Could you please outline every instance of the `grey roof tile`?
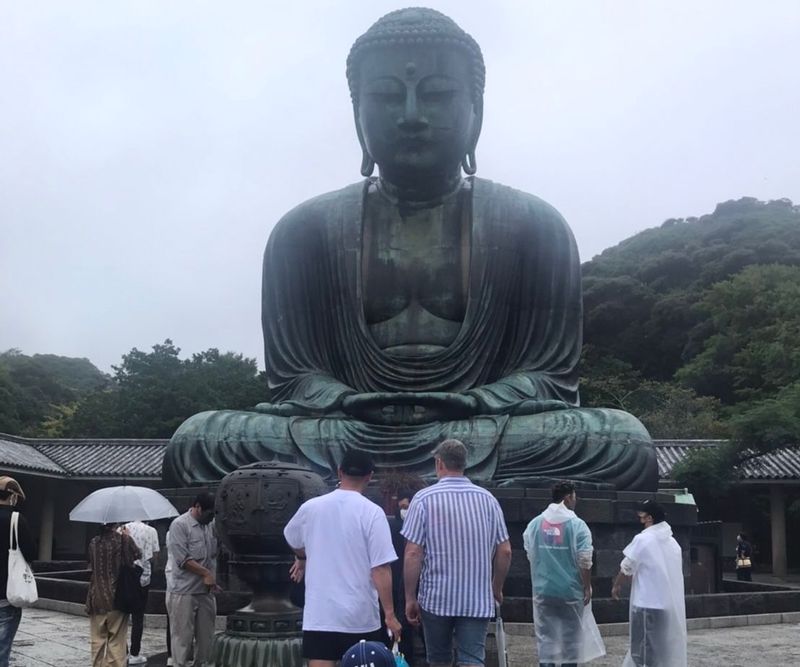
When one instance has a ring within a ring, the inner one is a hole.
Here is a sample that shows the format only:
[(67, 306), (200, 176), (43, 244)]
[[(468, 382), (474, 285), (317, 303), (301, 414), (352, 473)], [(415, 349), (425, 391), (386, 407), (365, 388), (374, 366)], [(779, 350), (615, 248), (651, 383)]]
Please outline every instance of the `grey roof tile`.
[[(770, 480), (800, 480), (800, 448), (792, 447), (767, 454), (748, 460), (742, 464), (739, 471), (740, 478), (747, 481)], [(725, 440), (655, 440), (655, 444), (660, 478), (669, 479), (673, 468), (678, 462), (683, 460), (692, 450), (698, 448), (719, 446)]]
[(163, 456), (168, 440), (122, 439), (52, 439), (24, 438), (0, 434), (0, 466), (22, 467), (56, 473), (66, 477), (107, 477), (121, 479), (126, 477), (159, 479), (161, 475)]
[(24, 443), (0, 433), (0, 467), (45, 472), (53, 474), (64, 474), (65, 470), (55, 462), (28, 444)]

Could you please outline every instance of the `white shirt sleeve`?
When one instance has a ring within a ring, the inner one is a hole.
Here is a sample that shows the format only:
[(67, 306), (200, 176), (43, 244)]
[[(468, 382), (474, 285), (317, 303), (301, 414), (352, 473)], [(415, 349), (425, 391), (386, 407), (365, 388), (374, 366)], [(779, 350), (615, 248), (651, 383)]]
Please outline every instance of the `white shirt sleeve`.
[(367, 538), (370, 567), (373, 568), (396, 561), (398, 558), (392, 543), (390, 527), (383, 511), (376, 507), (376, 511), (371, 519)]
[(286, 525), (284, 529), (284, 536), (287, 542), (292, 549), (300, 549), (305, 548), (305, 505), (304, 503)]
[(620, 570), (624, 575), (629, 576), (633, 576), (635, 569), (635, 562), (631, 559), (625, 555), (620, 565)]
[(593, 560), (593, 551), (582, 551), (577, 553), (577, 561), (579, 568), (585, 570), (589, 570), (592, 568)]

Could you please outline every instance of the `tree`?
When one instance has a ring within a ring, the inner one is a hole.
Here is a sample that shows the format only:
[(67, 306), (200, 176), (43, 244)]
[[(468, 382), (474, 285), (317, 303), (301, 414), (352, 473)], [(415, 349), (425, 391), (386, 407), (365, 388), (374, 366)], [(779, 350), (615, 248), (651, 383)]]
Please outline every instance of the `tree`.
[(673, 476), (678, 482), (687, 486), (692, 492), (714, 497), (723, 496), (738, 477), (742, 465), (752, 459), (783, 449), (800, 445), (800, 380), (784, 388), (774, 397), (755, 402), (730, 419), (731, 440), (715, 447), (698, 449), (673, 469)]
[(773, 265), (766, 266), (756, 265), (747, 268), (732, 278), (714, 285), (707, 293), (698, 307), (709, 322), (704, 333), (705, 339), (700, 352), (677, 372), (676, 378), (703, 394), (712, 395), (729, 404), (741, 401), (752, 401), (775, 395), (781, 389), (800, 377), (800, 267)]
[(216, 409), (246, 409), (265, 399), (266, 388), (263, 376), (259, 374), (255, 360), (231, 352), (221, 353), (215, 348), (194, 355), (188, 359), (180, 359), (180, 349), (168, 338), (163, 344), (154, 345), (151, 352), (144, 352), (135, 348), (122, 357), (122, 363), (114, 368), (115, 373), (109, 389), (92, 393), (80, 402), (72, 415), (67, 415), (63, 421), (63, 434), (76, 437), (143, 438), (169, 438), (185, 419), (201, 411)]
[(670, 383), (643, 379), (640, 373), (629, 364), (613, 357), (605, 356), (589, 345), (584, 350), (583, 362), (582, 401), (585, 405), (616, 408), (631, 413), (640, 419), (654, 439), (679, 439), (727, 437), (728, 430), (721, 417), (721, 405), (715, 398), (698, 396), (693, 390)]
[(609, 249), (583, 265), (585, 297), (585, 341), (608, 355), (632, 364), (647, 380), (670, 381), (683, 364), (700, 352), (711, 333), (705, 324), (704, 315), (696, 306), (715, 283), (729, 280), (749, 266), (772, 264), (800, 267), (800, 207), (785, 199), (763, 202), (750, 197), (719, 204), (713, 213), (699, 218), (671, 219), (658, 228), (646, 230)]
[(29, 356), (15, 349), (0, 353), (0, 432), (33, 436), (41, 434), (43, 421), (57, 415), (62, 407), (73, 404), (89, 392), (105, 386), (110, 379), (87, 360), (46, 354)]

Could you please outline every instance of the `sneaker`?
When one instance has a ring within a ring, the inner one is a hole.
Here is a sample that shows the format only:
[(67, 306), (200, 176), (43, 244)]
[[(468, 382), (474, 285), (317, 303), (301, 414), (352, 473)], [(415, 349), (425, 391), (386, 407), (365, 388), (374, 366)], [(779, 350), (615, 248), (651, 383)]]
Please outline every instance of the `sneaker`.
[(128, 665), (135, 665), (144, 664), (147, 662), (147, 658), (142, 655), (133, 656), (131, 654), (128, 658)]
[(173, 666), (173, 662), (171, 657), (168, 657), (166, 663), (167, 667), (171, 667)]

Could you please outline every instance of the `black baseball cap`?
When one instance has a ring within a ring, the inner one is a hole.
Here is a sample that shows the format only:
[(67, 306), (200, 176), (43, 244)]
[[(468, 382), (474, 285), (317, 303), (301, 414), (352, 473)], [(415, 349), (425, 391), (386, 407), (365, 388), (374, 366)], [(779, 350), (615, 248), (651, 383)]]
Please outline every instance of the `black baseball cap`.
[(374, 464), (372, 458), (368, 453), (355, 449), (351, 449), (345, 453), (339, 466), (340, 469), (343, 474), (354, 477), (365, 477), (374, 471)]
[(638, 504), (637, 511), (639, 511), (650, 515), (653, 519), (654, 523), (659, 523), (665, 520), (666, 516), (664, 508), (658, 503), (649, 499)]

